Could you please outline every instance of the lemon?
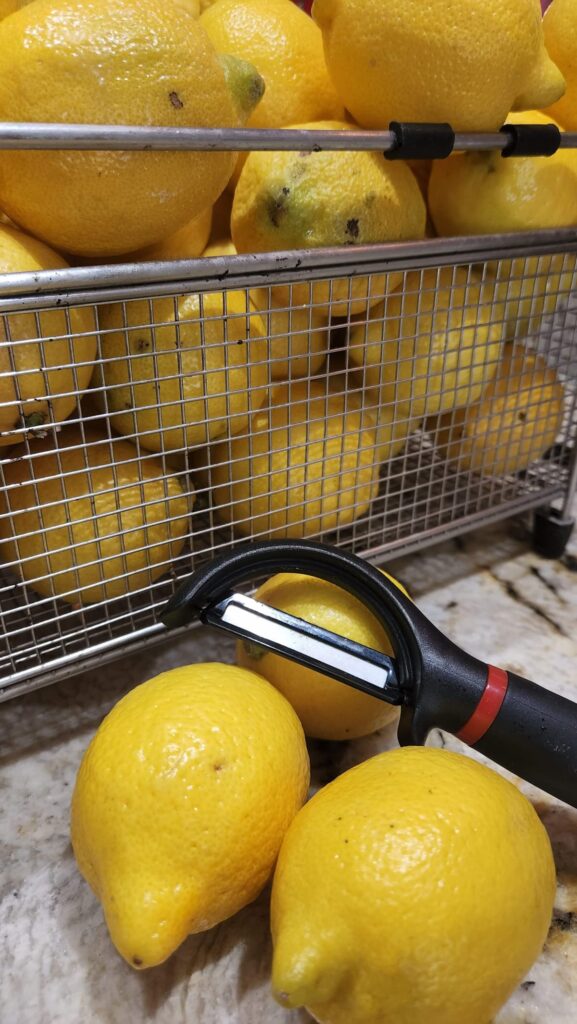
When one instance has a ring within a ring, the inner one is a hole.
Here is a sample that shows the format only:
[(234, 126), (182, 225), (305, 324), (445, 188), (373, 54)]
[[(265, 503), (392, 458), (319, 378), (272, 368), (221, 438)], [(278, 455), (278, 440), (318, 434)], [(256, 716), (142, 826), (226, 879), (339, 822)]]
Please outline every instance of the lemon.
[[(254, 70), (229, 58), (222, 63), (195, 15), (181, 3), (144, 0), (37, 0), (0, 23), (0, 120), (211, 127), (239, 127), (246, 118), (250, 95), (254, 104), (262, 90), (262, 81)], [(58, 249), (85, 256), (107, 256), (131, 252), (164, 239), (214, 202), (226, 185), (235, 163), (232, 153), (66, 151), (13, 151), (0, 153), (0, 205), (11, 219)]]
[(72, 800), (72, 842), (79, 869), (101, 902), (112, 941), (125, 960), (134, 967), (147, 968), (163, 962), (191, 932), (204, 931), (232, 915), (256, 897), (271, 874), (284, 833), (306, 797), (309, 779), (308, 755), (300, 722), (287, 701), (258, 675), (236, 666), (212, 663), (193, 665), (169, 671), (135, 688), (115, 706), (98, 730), (82, 760)]
[(123, 258), (127, 260), (165, 261), (185, 259), (194, 259), (202, 255), (210, 237), (212, 218), (212, 207), (207, 207), (185, 225), (161, 241)]
[[(246, 161), (234, 195), (231, 220), (232, 237), (238, 252), (259, 252), (400, 241), (424, 236), (426, 217), (425, 204), (415, 177), (404, 163), (387, 161), (377, 152), (252, 152)], [(274, 296), (285, 305), (292, 294), (292, 302), (304, 305), (312, 301), (318, 311), (340, 316), (363, 312), (401, 282), (400, 273), (333, 280), (274, 287)], [(292, 126), (307, 129), (351, 131), (350, 123), (335, 121), (323, 121)]]
[(3, 464), (5, 489), (1, 496), (2, 510), (11, 516), (0, 520), (0, 555), (37, 593), (49, 597), (61, 597), (73, 604), (108, 600), (132, 591), (148, 588), (153, 581), (166, 572), (183, 547), (189, 528), (190, 500), (176, 476), (166, 476), (161, 462), (154, 458), (140, 458), (135, 447), (122, 439), (112, 439), (93, 429), (68, 427), (59, 435), (56, 447), (51, 438), (33, 446), (30, 459), (26, 448), (15, 449), (12, 461)]
[(516, 346), (508, 345), (495, 379), (488, 385), (479, 402), (459, 411), (453, 416), (441, 417), (434, 439), (442, 456), (458, 463), (459, 469), (497, 476), (521, 472), (538, 459), (554, 444), (562, 427), (564, 410), (564, 388), (542, 357)]
[(247, 433), (215, 445), (206, 453), (208, 474), (213, 489), (212, 498), (214, 508), (221, 519), (234, 524), (239, 533), (267, 537), (300, 537), (317, 535), (350, 524), (365, 513), (378, 492), (378, 465), (375, 458), (377, 438), (373, 422), (355, 398), (328, 392), (320, 381), (296, 382), (290, 385), (279, 385), (272, 390), (269, 404), (252, 417)]
[(358, 393), (362, 396), (363, 407), (375, 422), (377, 437), (377, 457), (379, 462), (385, 462), (393, 460), (405, 449), (407, 440), (412, 433), (419, 427), (422, 419), (422, 413), (415, 415), (410, 399), (408, 401), (390, 400), (390, 396), (383, 395), (382, 389), (363, 387), (363, 376), (361, 373), (361, 385), (358, 389)]
[(396, 0), (315, 0), (311, 13), (322, 31), (327, 65), (338, 92), (354, 119), (366, 128), (387, 129), (391, 120), (422, 122), (449, 122), (457, 131), (496, 131), (511, 110), (546, 106), (561, 97), (565, 84), (561, 73), (548, 56), (544, 44), (539, 0), (457, 0), (451, 3), (426, 4), (419, 0), (405, 0), (401, 6)]
[[(520, 159), (503, 159), (498, 151), (457, 153), (446, 160), (433, 162), (428, 194), (430, 212), (437, 231), (440, 235), (462, 235), (509, 232), (547, 228), (577, 226), (577, 150), (561, 149), (551, 157), (532, 157)], [(508, 120), (516, 123), (542, 125), (552, 123), (551, 118), (537, 111), (512, 115)]]
[(220, 238), (214, 241), (209, 241), (209, 243), (204, 250), (202, 254), (203, 257), (212, 258), (222, 256), (230, 256), (237, 255), (237, 251), (231, 239)]
[[(326, 319), (310, 306), (284, 306), (275, 302), (269, 288), (256, 288), (249, 291), (251, 309), (258, 311), (264, 324), (268, 341), (267, 357), (269, 377), (273, 382), (317, 374), (321, 370), (327, 357), (329, 342), (329, 326)], [(221, 238), (210, 243), (203, 253), (203, 257), (211, 257), (236, 255), (237, 251), (231, 239)]]
[(0, 0), (0, 21), (14, 12), (27, 5), (32, 0)]
[(320, 1024), (488, 1024), (538, 956), (548, 931), (555, 893), (555, 869), (549, 839), (531, 803), (511, 784), (495, 772), (465, 756), (431, 748), (409, 747), (376, 756), (340, 776), (317, 794), (297, 815), (285, 837), (276, 869), (272, 893), (273, 989), (278, 1000), (286, 1007), (306, 1006)]
[[(218, 0), (202, 16), (201, 23), (217, 52), (230, 54), (248, 61), (255, 66), (265, 82), (265, 95), (249, 119), (249, 126), (257, 128), (278, 128), (292, 123), (343, 118), (344, 108), (336, 93), (325, 64), (321, 32), (311, 19), (290, 0)], [(235, 185), (246, 156), (240, 153), (234, 179)]]
[(502, 311), (490, 304), (490, 292), (472, 275), (461, 267), (407, 273), (403, 290), (389, 297), (385, 305), (373, 309), (368, 322), (355, 325), (351, 328), (349, 351), (352, 363), (363, 368), (366, 386), (379, 389), (383, 404), (401, 403), (409, 406), (411, 418), (419, 418), (467, 404), (480, 396), (484, 386), (495, 374), (503, 336)]
[(534, 257), (527, 256), (511, 260), (489, 261), (486, 265), (487, 282), (492, 281), (499, 301), (503, 304), (508, 337), (521, 337), (539, 332), (544, 317), (554, 314), (561, 303), (574, 288), (577, 257), (570, 253), (559, 253)]
[[(0, 322), (0, 448), (23, 440), (26, 432), (33, 432), (36, 427), (45, 430), (47, 425), (60, 423), (74, 410), (81, 394), (89, 385), (97, 348), (96, 326), (94, 312), (90, 307), (72, 306), (67, 312), (55, 308), (38, 312), (16, 312), (4, 315)], [(6, 225), (0, 225), (0, 273), (6, 274), (66, 268), (67, 264), (59, 255), (42, 243)]]
[(178, 3), (189, 10), (192, 15), (199, 18), (201, 11), (201, 7), (200, 0), (174, 0)]
[(543, 28), (546, 47), (551, 57), (560, 69), (566, 80), (566, 93), (547, 111), (561, 123), (566, 130), (573, 131), (577, 130), (577, 11), (575, 0), (553, 0), (544, 15)]
[(244, 291), (187, 294), (176, 299), (170, 297), (129, 302), (124, 313), (122, 304), (115, 303), (99, 308), (102, 362), (97, 365), (95, 399), (101, 409), (109, 414), (112, 425), (123, 434), (137, 435), (143, 448), (156, 451), (192, 448), (245, 429), (250, 415), (266, 400), (268, 379), (267, 354), (264, 323), (247, 301)]
[(269, 342), (270, 375), (273, 382), (318, 374), (326, 361), (330, 341), (328, 319), (310, 306), (285, 306), (276, 302), (268, 288), (251, 289), (250, 297), (253, 304), (259, 311), (266, 326), (266, 331)]
[[(245, 641), (238, 641), (236, 655), (237, 663), (262, 675), (288, 699), (298, 715), (307, 736), (330, 740), (346, 740), (366, 735), (384, 726), (396, 717), (397, 709), (378, 699), (337, 681), (317, 671), (297, 664)], [(282, 573), (272, 577), (258, 589), (255, 595), (256, 600), (373, 649), (392, 656), (393, 652), (386, 630), (360, 601), (344, 590), (324, 580), (302, 574)], [(402, 591), (407, 593), (398, 581), (393, 580)]]

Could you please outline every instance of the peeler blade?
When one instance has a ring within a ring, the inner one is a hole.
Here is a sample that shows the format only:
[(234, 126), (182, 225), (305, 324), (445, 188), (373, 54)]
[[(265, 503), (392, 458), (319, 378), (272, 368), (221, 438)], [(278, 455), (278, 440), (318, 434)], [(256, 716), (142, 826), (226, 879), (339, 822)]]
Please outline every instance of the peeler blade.
[(262, 649), (272, 651), (307, 667), (315, 669), (335, 679), (394, 705), (403, 704), (403, 698), (398, 679), (395, 659), (291, 615), (268, 606), (242, 594), (234, 593), (217, 603), (204, 608), (199, 616), (202, 622), (228, 632)]

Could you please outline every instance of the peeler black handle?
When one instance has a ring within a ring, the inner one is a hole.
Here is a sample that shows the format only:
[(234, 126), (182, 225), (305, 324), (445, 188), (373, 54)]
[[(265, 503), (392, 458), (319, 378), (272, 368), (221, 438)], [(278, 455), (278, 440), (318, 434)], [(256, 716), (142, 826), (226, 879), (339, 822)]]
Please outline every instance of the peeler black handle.
[[(489, 668), (488, 677), (493, 683), (493, 696), (487, 699), (499, 705), (496, 716), (480, 738), (475, 735), (475, 719), (471, 718), (457, 734), (476, 749), (512, 772), (573, 806), (577, 806), (577, 704), (515, 674)], [(477, 716), (477, 728), (482, 729), (482, 723)]]
[(401, 744), (423, 744), (434, 727), (451, 733), (509, 770), (577, 808), (577, 704), (516, 675), (489, 665), (462, 650), (440, 631), (389, 579), (368, 563), (347, 552), (307, 540), (294, 541), (271, 541), (244, 545), (208, 564), (181, 586), (164, 611), (161, 619), (170, 628), (189, 623), (239, 585), (282, 571), (307, 573), (339, 585), (364, 603), (387, 629), (393, 648), (402, 704), (399, 734)]

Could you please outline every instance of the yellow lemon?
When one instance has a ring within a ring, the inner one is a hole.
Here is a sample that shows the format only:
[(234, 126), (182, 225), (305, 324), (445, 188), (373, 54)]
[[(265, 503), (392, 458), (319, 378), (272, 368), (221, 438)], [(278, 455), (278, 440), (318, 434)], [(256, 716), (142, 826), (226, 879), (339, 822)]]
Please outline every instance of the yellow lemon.
[(271, 874), (283, 836), (307, 794), (309, 779), (308, 757), (301, 724), (287, 701), (259, 675), (235, 666), (213, 663), (193, 665), (169, 671), (135, 688), (116, 705), (99, 728), (82, 760), (72, 800), (71, 840), (80, 871), (102, 903), (112, 942), (128, 963), (141, 969), (162, 963), (191, 932), (205, 931), (236, 912), (256, 897)]
[[(443, 161), (434, 161), (429, 184), (429, 209), (437, 232), (441, 235), (462, 235), (509, 232), (547, 228), (577, 226), (577, 150), (561, 149), (551, 157), (512, 159), (505, 159), (496, 151), (458, 153)], [(517, 123), (542, 125), (552, 123), (552, 119), (536, 110), (512, 116), (507, 120)]]
[(0, 0), (0, 21), (14, 12), (27, 5), (27, 3), (32, 2), (32, 0)]
[(212, 218), (212, 207), (208, 207), (182, 227), (166, 238), (157, 243), (130, 255), (124, 256), (123, 260), (167, 261), (185, 259), (194, 259), (202, 255), (210, 237)]
[[(89, 4), (82, 0), (37, 0), (0, 23), (0, 120), (211, 127), (240, 127), (262, 89), (262, 80), (245, 62), (219, 59), (197, 18), (182, 4), (152, 0), (99, 0)], [(42, 152), (14, 151), (0, 153), (0, 205), (12, 220), (59, 249), (84, 256), (107, 256), (134, 251), (162, 240), (214, 202), (227, 183), (235, 163), (232, 153), (63, 151)]]
[(153, 451), (195, 447), (245, 429), (250, 415), (266, 400), (268, 380), (266, 333), (261, 318), (247, 301), (244, 291), (184, 295), (176, 299), (170, 297), (129, 302), (124, 313), (122, 304), (115, 303), (99, 309), (102, 362), (97, 365), (95, 400), (103, 411), (107, 412), (115, 429), (127, 435), (137, 435), (142, 446)]
[(175, 476), (166, 477), (161, 462), (155, 458), (140, 458), (135, 447), (122, 439), (112, 439), (93, 429), (70, 427), (59, 433), (57, 446), (51, 439), (33, 446), (31, 459), (24, 448), (13, 451), (14, 460), (3, 464), (5, 488), (1, 497), (2, 511), (11, 517), (0, 519), (0, 550), (2, 557), (39, 595), (64, 598), (70, 603), (103, 601), (145, 588), (165, 572), (181, 551), (188, 533), (191, 499)]
[(326, 360), (330, 343), (328, 319), (310, 306), (288, 306), (275, 302), (271, 292), (268, 288), (251, 289), (251, 301), (261, 314), (269, 341), (270, 376), (272, 381), (280, 381), (319, 374)]
[(566, 93), (547, 111), (561, 123), (566, 130), (573, 131), (577, 130), (577, 8), (574, 0), (553, 0), (544, 15), (543, 28), (546, 47), (551, 57), (564, 75), (566, 82)]
[[(377, 152), (252, 152), (246, 161), (234, 195), (231, 220), (232, 238), (239, 252), (256, 252), (366, 244), (422, 238), (425, 232), (426, 214), (425, 204), (415, 177), (404, 163), (387, 161)], [(274, 295), (285, 305), (289, 299), (302, 306), (313, 301), (317, 311), (339, 316), (362, 312), (400, 284), (401, 274), (393, 273), (331, 280), (274, 287)], [(351, 130), (349, 123), (325, 121), (294, 126), (299, 128)]]
[[(248, 61), (255, 66), (265, 82), (265, 94), (247, 123), (254, 128), (278, 128), (292, 123), (344, 118), (344, 108), (336, 93), (325, 64), (321, 32), (311, 19), (290, 0), (218, 0), (203, 14), (201, 22), (217, 52), (230, 54)], [(240, 153), (234, 177), (235, 185), (246, 156)]]
[[(96, 354), (97, 344), (95, 316), (91, 307), (73, 306), (67, 311), (55, 308), (39, 312), (15, 312), (3, 317), (0, 323), (0, 448), (23, 440), (25, 433), (38, 428), (45, 430), (47, 425), (61, 423), (75, 408), (80, 396), (88, 387)], [(46, 245), (6, 225), (0, 225), (0, 273), (6, 274), (67, 268), (67, 263)]]
[(436, 430), (435, 439), (439, 452), (450, 461), (458, 463), (459, 469), (497, 476), (521, 472), (538, 459), (554, 444), (562, 427), (564, 410), (564, 388), (543, 358), (519, 347), (508, 344), (496, 377), (486, 388), (480, 401), (454, 414), (441, 417)]
[(479, 397), (486, 383), (496, 372), (503, 334), (502, 311), (490, 304), (490, 294), (476, 278), (462, 268), (443, 268), (437, 271), (409, 272), (401, 291), (390, 296), (385, 305), (373, 309), (369, 320), (351, 328), (349, 350), (352, 363), (363, 368), (366, 386), (379, 389), (383, 404), (401, 403), (409, 406), (411, 418), (419, 418), (466, 404)]
[(419, 0), (405, 0), (401, 6), (396, 0), (314, 0), (312, 15), (322, 30), (327, 65), (340, 97), (357, 122), (365, 127), (387, 129), (390, 121), (449, 122), (458, 131), (496, 131), (512, 109), (542, 107), (557, 100), (564, 92), (563, 76), (548, 56), (544, 44), (539, 0), (458, 0), (449, 4), (426, 4)]
[(220, 238), (214, 241), (209, 241), (202, 254), (203, 257), (212, 258), (222, 256), (230, 256), (237, 255), (237, 251), (231, 239)]
[[(268, 371), (272, 382), (317, 374), (321, 370), (327, 357), (330, 338), (328, 321), (311, 306), (284, 306), (275, 302), (269, 288), (257, 288), (249, 290), (251, 308), (259, 312), (265, 326), (268, 343)], [(237, 251), (231, 239), (222, 238), (208, 244), (203, 254), (204, 257), (237, 255)]]
[[(246, 641), (239, 641), (237, 645), (237, 663), (261, 674), (288, 699), (301, 720), (306, 735), (327, 740), (346, 740), (366, 735), (384, 726), (396, 717), (397, 709), (378, 699), (358, 691), (319, 672), (299, 665)], [(362, 603), (346, 591), (324, 580), (302, 574), (282, 573), (272, 577), (258, 589), (255, 595), (256, 600), (373, 649), (391, 655), (393, 651), (386, 631)], [(393, 580), (405, 594), (402, 585)]]
[(306, 1006), (320, 1024), (488, 1024), (539, 955), (549, 927), (555, 892), (555, 869), (549, 838), (531, 803), (509, 782), (490, 769), (462, 755), (425, 747), (409, 747), (376, 756), (342, 775), (319, 792), (296, 816), (283, 842), (275, 874), (272, 895), (273, 991), (284, 1007)]
[(570, 293), (577, 285), (577, 257), (570, 253), (559, 253), (535, 257), (528, 256), (496, 262), (491, 261), (486, 264), (487, 282), (494, 282), (495, 294), (503, 305), (508, 337), (519, 337), (538, 333), (544, 316), (549, 316), (555, 313), (561, 302), (568, 299)]
[(240, 534), (275, 538), (313, 536), (350, 524), (365, 513), (378, 491), (377, 437), (373, 422), (355, 398), (328, 392), (322, 382), (297, 382), (291, 385), (279, 385), (272, 390), (269, 404), (252, 417), (247, 433), (211, 447), (204, 457), (208, 461), (205, 466), (212, 488), (213, 505), (220, 519), (233, 524)]

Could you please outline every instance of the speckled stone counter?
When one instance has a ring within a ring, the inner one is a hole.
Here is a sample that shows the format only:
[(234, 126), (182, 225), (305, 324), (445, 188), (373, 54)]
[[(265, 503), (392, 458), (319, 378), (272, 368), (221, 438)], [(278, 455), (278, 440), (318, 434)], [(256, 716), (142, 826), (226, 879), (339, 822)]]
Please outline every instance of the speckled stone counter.
[[(0, 784), (2, 807), (0, 822), (0, 958), (0, 1020), (6, 1024), (310, 1024), (307, 1013), (284, 1011), (269, 994), (270, 949), (267, 893), (233, 919), (203, 935), (190, 938), (163, 967), (136, 974), (120, 960), (109, 941), (99, 905), (75, 869), (68, 838), (69, 800), (81, 754), (104, 714), (127, 689), (169, 667), (194, 661), (232, 659), (232, 644), (206, 631), (193, 633), (177, 644), (156, 648), (0, 706)], [(472, 652), (577, 699), (577, 540), (562, 564), (543, 562), (530, 552), (521, 526), (507, 525), (465, 537), (390, 565), (441, 629)], [(554, 920), (543, 954), (498, 1017), (495, 1024), (577, 1024), (577, 812), (526, 786), (550, 834), (555, 851), (559, 883)], [(356, 742), (311, 744), (314, 786), (321, 785), (356, 762), (396, 743), (393, 729)], [(429, 742), (459, 748), (458, 742), (436, 732)]]

